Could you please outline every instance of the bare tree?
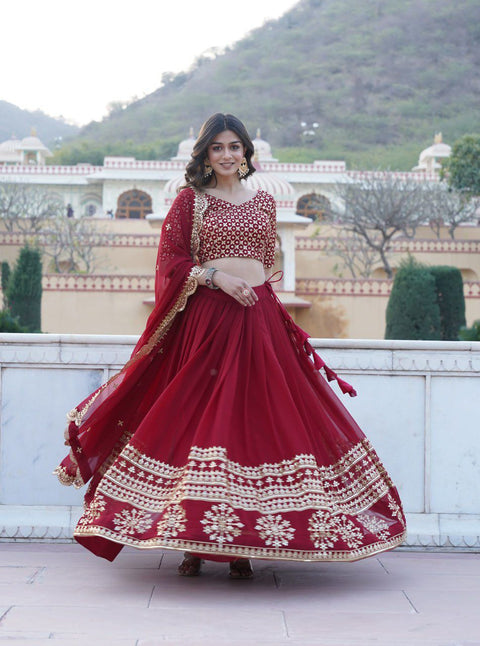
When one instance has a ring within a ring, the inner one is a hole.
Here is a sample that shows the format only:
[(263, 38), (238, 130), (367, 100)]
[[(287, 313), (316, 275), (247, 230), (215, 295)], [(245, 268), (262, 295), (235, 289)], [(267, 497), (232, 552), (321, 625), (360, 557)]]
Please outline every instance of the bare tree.
[(0, 183), (0, 214), (7, 231), (19, 231), (29, 234), (39, 233), (48, 219), (61, 215), (64, 210), (64, 205), (60, 199), (41, 188), (14, 183)]
[(362, 277), (366, 278), (370, 277), (374, 266), (378, 260), (378, 255), (377, 251), (367, 244), (364, 238), (350, 231), (340, 229), (337, 233), (331, 236), (328, 241), (325, 253), (330, 256), (338, 257), (340, 260), (340, 264), (335, 266), (334, 270), (341, 276), (344, 269), (348, 270), (353, 278)]
[(90, 273), (94, 270), (95, 252), (95, 247), (99, 245), (100, 237), (91, 220), (84, 218), (68, 218), (61, 216), (49, 220), (38, 235), (44, 247), (44, 254), (52, 259), (55, 271), (59, 273), (74, 273), (81, 272)]
[(43, 248), (43, 254), (52, 258), (55, 271), (60, 273), (82, 271), (90, 274), (94, 269), (95, 247), (100, 244), (100, 237), (93, 222), (87, 218), (70, 218), (65, 216), (65, 206), (61, 200), (47, 191), (37, 187), (26, 186), (18, 183), (0, 183), (0, 216), (8, 232), (18, 231), (27, 235), (34, 235)]
[(326, 216), (334, 223), (345, 230), (360, 237), (376, 254), (389, 278), (393, 278), (393, 271), (388, 258), (388, 254), (393, 239), (400, 235), (412, 238), (419, 224), (428, 221), (432, 210), (432, 204), (428, 197), (429, 193), (427, 184), (385, 172), (362, 175), (345, 183), (338, 183), (335, 190), (337, 206), (332, 206)]
[(471, 195), (450, 188), (444, 184), (440, 184), (431, 187), (431, 198), (434, 211), (434, 215), (430, 221), (430, 226), (439, 238), (442, 226), (446, 226), (451, 239), (455, 240), (455, 231), (458, 226), (464, 223), (475, 222), (477, 218), (477, 212), (479, 208), (479, 200)]

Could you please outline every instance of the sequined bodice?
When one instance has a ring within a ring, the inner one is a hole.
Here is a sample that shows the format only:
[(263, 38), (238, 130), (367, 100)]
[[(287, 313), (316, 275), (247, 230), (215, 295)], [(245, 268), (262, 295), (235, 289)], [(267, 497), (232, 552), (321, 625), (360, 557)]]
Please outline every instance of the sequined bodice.
[(206, 193), (208, 205), (204, 214), (200, 234), (200, 244), (198, 258), (200, 264), (217, 258), (234, 257), (252, 258), (260, 261), (268, 268), (272, 267), (274, 263), (275, 242), (276, 236), (276, 223), (275, 202), (272, 196), (260, 189), (253, 198), (239, 205), (234, 204)]

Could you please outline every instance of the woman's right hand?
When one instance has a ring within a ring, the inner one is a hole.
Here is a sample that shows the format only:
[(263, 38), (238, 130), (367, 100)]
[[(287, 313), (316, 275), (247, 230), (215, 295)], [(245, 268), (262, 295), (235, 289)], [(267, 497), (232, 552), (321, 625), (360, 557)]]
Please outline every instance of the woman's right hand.
[(229, 274), (219, 270), (217, 270), (213, 275), (212, 280), (213, 284), (229, 295), (242, 305), (246, 307), (254, 305), (258, 300), (258, 296), (250, 285), (243, 279)]

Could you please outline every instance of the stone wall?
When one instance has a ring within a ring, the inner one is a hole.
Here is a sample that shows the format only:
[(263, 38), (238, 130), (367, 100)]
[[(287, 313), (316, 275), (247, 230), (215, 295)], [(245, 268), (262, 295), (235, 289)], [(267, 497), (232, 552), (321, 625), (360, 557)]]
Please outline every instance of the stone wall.
[[(434, 546), (480, 549), (480, 441), (478, 436), (480, 368), (480, 343), (375, 341), (318, 339), (313, 343), (320, 355), (354, 385), (360, 394), (357, 398), (341, 397), (373, 443), (398, 487), (407, 512), (409, 528), (408, 546)], [(66, 451), (62, 441), (66, 413), (118, 369), (128, 358), (136, 339), (132, 336), (18, 335), (0, 334), (0, 540), (68, 540), (82, 504), (82, 491), (62, 487), (51, 473)]]

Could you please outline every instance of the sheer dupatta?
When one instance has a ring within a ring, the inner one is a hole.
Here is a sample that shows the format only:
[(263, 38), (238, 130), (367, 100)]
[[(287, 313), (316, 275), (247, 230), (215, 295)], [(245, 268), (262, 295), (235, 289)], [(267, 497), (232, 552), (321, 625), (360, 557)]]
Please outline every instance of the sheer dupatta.
[(68, 423), (65, 433), (65, 444), (70, 447), (70, 453), (54, 471), (62, 484), (80, 487), (92, 480), (87, 498), (92, 495), (97, 483), (125, 446), (134, 432), (133, 428), (125, 428), (123, 421), (119, 419), (120, 412), (135, 405), (135, 401), (140, 395), (136, 386), (147, 368), (162, 349), (168, 338), (168, 332), (176, 315), (184, 309), (190, 296), (195, 292), (198, 283), (192, 274), (198, 250), (200, 225), (208, 202), (202, 194), (189, 188), (181, 191), (174, 201), (163, 224), (158, 252), (155, 279), (155, 305), (144, 330), (129, 360), (121, 370), (82, 402), (67, 415)]

